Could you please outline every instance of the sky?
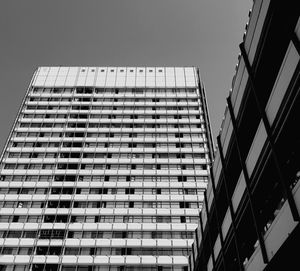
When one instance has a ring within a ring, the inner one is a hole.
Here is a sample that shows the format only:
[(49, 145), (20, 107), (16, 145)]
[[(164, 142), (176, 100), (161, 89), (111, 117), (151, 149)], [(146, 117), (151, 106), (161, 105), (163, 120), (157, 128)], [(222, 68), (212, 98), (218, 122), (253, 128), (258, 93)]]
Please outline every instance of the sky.
[(0, 151), (3, 148), (17, 114), (24, 95), (35, 69), (40, 66), (196, 66), (200, 68), (201, 74), (205, 87), (210, 115), (210, 119), (214, 141), (218, 135), (225, 109), (226, 103), (235, 69), (239, 52), (238, 46), (241, 42), (252, 4), (252, 0), (95, 0), (53, 0), (49, 1), (33, 0), (20, 1), (14, 0), (0, 0)]

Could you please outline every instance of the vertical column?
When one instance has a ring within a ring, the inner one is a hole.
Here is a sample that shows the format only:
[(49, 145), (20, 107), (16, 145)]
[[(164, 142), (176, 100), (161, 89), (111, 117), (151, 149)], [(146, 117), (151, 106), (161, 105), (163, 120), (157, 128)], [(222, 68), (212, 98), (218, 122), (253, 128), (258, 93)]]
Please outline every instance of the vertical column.
[(212, 169), (212, 167), (210, 167), (210, 174), (211, 180), (210, 180), (212, 184), (212, 188), (215, 201), (216, 216), (218, 231), (219, 231), (221, 246), (221, 255), (223, 263), (224, 269), (224, 271), (226, 271), (226, 264), (224, 254), (224, 239), (220, 223), (219, 213), (218, 210), (218, 206), (217, 201), (218, 203), (218, 197), (216, 194), (216, 190), (215, 186), (214, 177)]
[(215, 260), (213, 246), (211, 235), (210, 226), (210, 216), (208, 206), (206, 191), (204, 193), (204, 202), (206, 210), (207, 218), (207, 229), (208, 227), (207, 231), (210, 247), (211, 255), (213, 263), (214, 268), (215, 266)]
[[(204, 234), (203, 223), (201, 213), (200, 211), (199, 216), (200, 224), (199, 222), (200, 226), (200, 228), (202, 239), (203, 240), (204, 240), (203, 238)], [(198, 249), (199, 251), (198, 256), (195, 262), (195, 267), (198, 260), (199, 264), (200, 262), (200, 258), (202, 257), (201, 253), (202, 249), (201, 251), (201, 244), (199, 244), (200, 246)]]
[(223, 170), (224, 178), (224, 183), (226, 195), (227, 203), (229, 207), (230, 212), (232, 219), (233, 232), (235, 245), (237, 254), (238, 262), (241, 271), (242, 269), (243, 271), (243, 266), (240, 259), (238, 244), (237, 237), (237, 232), (236, 227), (235, 216), (232, 204), (232, 202), (229, 196), (227, 184), (227, 181), (229, 181), (225, 160), (223, 152), (222, 143), (221, 145), (220, 134), (217, 138), (217, 142), (220, 155), (220, 158)]
[(203, 106), (204, 116), (206, 129), (206, 133), (208, 140), (209, 154), (210, 158), (210, 162), (211, 164), (214, 157), (213, 151), (214, 147), (213, 145), (212, 134), (210, 126), (209, 117), (208, 107), (207, 106), (205, 92), (201, 85), (201, 80), (200, 73), (199, 69), (197, 69), (198, 85), (200, 95), (200, 99)]
[[(254, 78), (254, 73), (251, 66), (243, 43), (241, 43), (240, 46), (241, 54), (245, 63), (246, 68), (249, 75), (250, 83), (251, 84), (250, 91), (253, 96), (254, 96), (255, 100), (260, 116), (262, 119), (267, 135), (267, 139), (269, 143), (271, 148), (271, 152), (276, 168), (278, 172), (280, 182), (282, 186), (284, 194), (287, 198), (292, 214), (294, 221), (300, 221), (299, 213), (296, 206), (295, 201), (293, 197), (292, 192), (289, 186), (288, 181), (284, 176), (284, 174), (281, 169), (278, 157), (279, 157), (276, 149), (274, 139), (273, 139), (271, 127), (264, 109), (262, 106), (257, 94), (257, 87)], [(228, 98), (227, 100), (231, 107), (232, 108), (231, 100)], [(234, 115), (231, 116), (234, 118)]]

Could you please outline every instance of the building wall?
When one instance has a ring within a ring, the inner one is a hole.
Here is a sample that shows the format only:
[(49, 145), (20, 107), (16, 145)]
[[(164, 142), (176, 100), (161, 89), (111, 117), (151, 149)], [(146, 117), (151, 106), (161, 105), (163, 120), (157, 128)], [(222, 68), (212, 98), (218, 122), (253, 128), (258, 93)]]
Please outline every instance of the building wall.
[(82, 270), (186, 270), (194, 233), (199, 221), (198, 213), (203, 201), (203, 192), (206, 187), (211, 153), (208, 117), (203, 114), (207, 111), (197, 69), (192, 67), (180, 68), (92, 67), (39, 67), (34, 75), (1, 158), (0, 205), (0, 264), (2, 270)]
[(198, 228), (190, 259), (190, 270), (282, 270), (286, 268), (292, 268), (297, 265), (297, 254), (294, 248), (300, 240), (299, 212), (300, 208), (299, 175), (300, 140), (295, 130), (299, 123), (300, 87), (300, 63), (300, 27), (299, 12), (295, 3), (285, 3), (278, 1), (254, 1), (253, 6), (242, 42), (240, 46), (241, 50), (227, 103), (224, 119), (217, 140), (218, 144), (209, 182), (204, 199), (205, 205), (200, 214), (201, 222)]

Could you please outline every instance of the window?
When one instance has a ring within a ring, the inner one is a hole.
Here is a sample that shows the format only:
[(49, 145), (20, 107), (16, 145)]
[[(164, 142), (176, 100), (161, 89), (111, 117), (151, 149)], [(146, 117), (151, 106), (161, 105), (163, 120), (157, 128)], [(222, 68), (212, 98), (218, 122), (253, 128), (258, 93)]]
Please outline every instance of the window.
[(133, 188), (126, 188), (125, 190), (125, 194), (134, 194), (135, 193), (135, 189)]
[(79, 253), (79, 247), (72, 247), (68, 248), (68, 246), (65, 250), (65, 255), (78, 255)]

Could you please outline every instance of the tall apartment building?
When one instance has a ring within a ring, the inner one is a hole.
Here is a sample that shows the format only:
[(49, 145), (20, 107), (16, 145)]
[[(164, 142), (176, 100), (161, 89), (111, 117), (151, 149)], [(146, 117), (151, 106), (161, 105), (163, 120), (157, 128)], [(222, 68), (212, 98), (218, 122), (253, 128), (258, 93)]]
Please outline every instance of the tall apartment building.
[(198, 230), (190, 262), (190, 270), (244, 270), (248, 271), (299, 270), (300, 218), (300, 139), (299, 135), (300, 111), (300, 29), (299, 8), (296, 1), (256, 0), (253, 5), (243, 42), (240, 46), (241, 52), (227, 103), (224, 120), (217, 140), (218, 144), (211, 176), (205, 196), (205, 205), (201, 212), (201, 225)]
[(212, 151), (212, 144), (205, 95), (197, 68), (189, 67), (149, 68), (135, 67), (39, 67), (35, 73), (26, 94), (4, 149), (1, 159), (0, 202), (0, 271), (32, 270), (55, 271), (175, 270), (187, 270), (189, 254), (199, 220), (199, 210), (202, 206), (203, 192), (207, 183)]

